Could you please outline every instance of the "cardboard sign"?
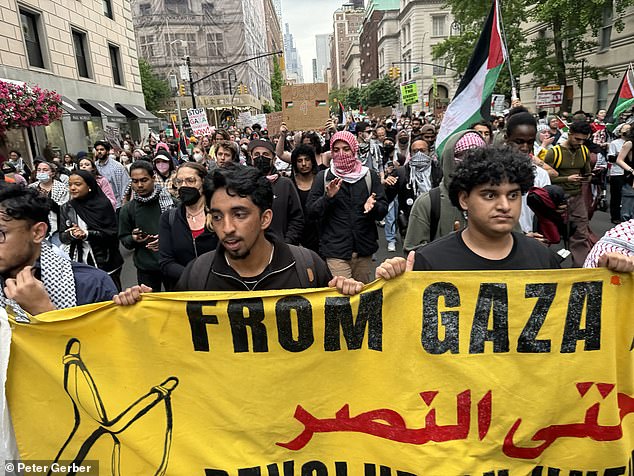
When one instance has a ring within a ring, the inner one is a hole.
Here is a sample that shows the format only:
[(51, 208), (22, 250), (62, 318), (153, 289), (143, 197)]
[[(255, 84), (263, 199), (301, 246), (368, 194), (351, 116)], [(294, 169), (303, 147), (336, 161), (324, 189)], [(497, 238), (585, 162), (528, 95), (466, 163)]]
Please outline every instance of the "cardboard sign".
[(400, 87), (401, 87), (401, 94), (403, 105), (407, 106), (418, 103), (419, 99), (416, 81), (409, 81), (411, 82), (402, 83)]
[(237, 124), (239, 128), (242, 128), (249, 127), (253, 124), (253, 120), (250, 112), (246, 111), (248, 112), (240, 112), (237, 119)]
[(388, 106), (389, 107), (384, 107), (377, 106), (373, 107), (368, 107), (366, 111), (367, 115), (371, 117), (374, 116), (378, 118), (386, 117), (390, 117), (392, 114), (392, 108)]
[(187, 115), (193, 134), (196, 136), (208, 135), (212, 134), (212, 130), (208, 122), (206, 114), (205, 109), (201, 108), (187, 110)]
[(266, 118), (267, 130), (269, 131), (269, 135), (273, 135), (278, 134), (283, 121), (283, 116), (282, 112), (275, 112), (273, 113), (266, 114)]
[(303, 131), (323, 129), (330, 116), (328, 104), (328, 86), (324, 83), (312, 83), (310, 84), (291, 85), (282, 87), (282, 109), (283, 119), (290, 130), (301, 130)]

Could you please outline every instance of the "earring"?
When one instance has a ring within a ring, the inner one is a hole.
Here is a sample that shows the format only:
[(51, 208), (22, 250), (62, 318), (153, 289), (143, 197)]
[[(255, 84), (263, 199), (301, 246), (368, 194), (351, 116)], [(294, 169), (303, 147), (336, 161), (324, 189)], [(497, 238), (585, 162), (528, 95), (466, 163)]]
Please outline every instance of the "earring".
[(93, 190), (90, 188), (87, 190), (90, 192)]

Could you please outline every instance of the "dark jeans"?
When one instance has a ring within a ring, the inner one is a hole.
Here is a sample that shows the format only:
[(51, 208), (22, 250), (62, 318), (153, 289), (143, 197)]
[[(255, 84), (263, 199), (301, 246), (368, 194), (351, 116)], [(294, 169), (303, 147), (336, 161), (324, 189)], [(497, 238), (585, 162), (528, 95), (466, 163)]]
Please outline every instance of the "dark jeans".
[(616, 175), (609, 177), (610, 189), (610, 215), (612, 221), (619, 221), (621, 217), (621, 208), (622, 192), (622, 188), (626, 181), (625, 175)]
[[(161, 292), (161, 284), (166, 284), (160, 271), (148, 271), (137, 269), (137, 280), (138, 284), (144, 284), (152, 288), (153, 292)], [(165, 287), (166, 291), (168, 289), (167, 284)]]

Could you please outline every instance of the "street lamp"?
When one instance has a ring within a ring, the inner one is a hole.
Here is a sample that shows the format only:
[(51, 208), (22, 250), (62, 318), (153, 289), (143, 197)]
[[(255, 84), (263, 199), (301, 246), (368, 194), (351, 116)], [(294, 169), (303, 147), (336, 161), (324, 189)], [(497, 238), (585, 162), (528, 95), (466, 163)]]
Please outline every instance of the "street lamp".
[[(168, 43), (169, 47), (169, 54), (171, 62), (171, 67), (170, 76), (175, 74), (175, 68), (174, 55), (172, 51), (172, 48), (175, 43), (180, 43), (182, 47), (187, 47), (187, 41), (181, 39), (177, 39)], [(182, 132), (183, 126), (182, 121), (182, 117), (180, 101), (180, 97), (177, 91), (176, 96), (179, 125)], [(178, 85), (178, 79), (175, 84)]]

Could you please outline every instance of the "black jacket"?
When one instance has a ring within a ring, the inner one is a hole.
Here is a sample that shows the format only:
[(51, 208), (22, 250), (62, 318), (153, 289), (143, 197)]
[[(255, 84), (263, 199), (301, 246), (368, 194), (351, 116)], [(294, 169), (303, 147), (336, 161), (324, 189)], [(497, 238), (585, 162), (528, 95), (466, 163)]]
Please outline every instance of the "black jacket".
[[(244, 283), (240, 277), (228, 264), (224, 254), (224, 249), (220, 243), (214, 254), (211, 266), (202, 266), (208, 274), (203, 277), (196, 275), (192, 271), (196, 262), (208, 258), (208, 253), (191, 262), (184, 270), (181, 277), (176, 286), (176, 291), (250, 291), (249, 287)], [(262, 274), (252, 290), (298, 289), (303, 287), (298, 273), (306, 273), (306, 269), (299, 269), (291, 250), (291, 246), (278, 239), (275, 235), (267, 235), (274, 246), (273, 256), (271, 262)], [(326, 287), (332, 276), (324, 261), (314, 252), (310, 250), (305, 250), (312, 255), (314, 279), (312, 283), (313, 288)]]
[(159, 234), (159, 263), (163, 275), (174, 283), (178, 280), (184, 269), (192, 260), (206, 252), (215, 249), (218, 243), (216, 234), (206, 229), (199, 237), (194, 240), (185, 215), (185, 207), (181, 205), (162, 214), (160, 219)]
[(371, 177), (371, 192), (376, 194), (376, 202), (372, 210), (368, 214), (364, 213), (364, 205), (370, 195), (365, 177), (352, 184), (343, 181), (340, 190), (333, 198), (328, 198), (325, 192), (324, 173), (328, 182), (332, 181), (335, 177), (330, 170), (320, 171), (315, 178), (307, 202), (307, 209), (310, 218), (321, 218), (320, 254), (327, 258), (335, 258), (349, 260), (355, 252), (360, 256), (370, 256), (378, 250), (378, 236), (377, 227), (375, 222), (384, 218), (388, 210), (388, 204), (383, 187), (376, 172), (369, 170)]
[(304, 222), (304, 218), (300, 199), (293, 183), (290, 179), (280, 176), (272, 185), (274, 197), (272, 206), (273, 216), (269, 231), (274, 233), (281, 239), (287, 243), (292, 244), (299, 244), (302, 236)]
[[(88, 232), (87, 240), (90, 245), (97, 267), (107, 272), (111, 272), (122, 266), (124, 262), (119, 250), (118, 230), (114, 229), (109, 233), (89, 229)], [(72, 260), (78, 261), (83, 241), (73, 238), (66, 230), (79, 221), (77, 213), (70, 203), (69, 201), (60, 207), (59, 223), (60, 237), (61, 242), (70, 246), (69, 254)]]

